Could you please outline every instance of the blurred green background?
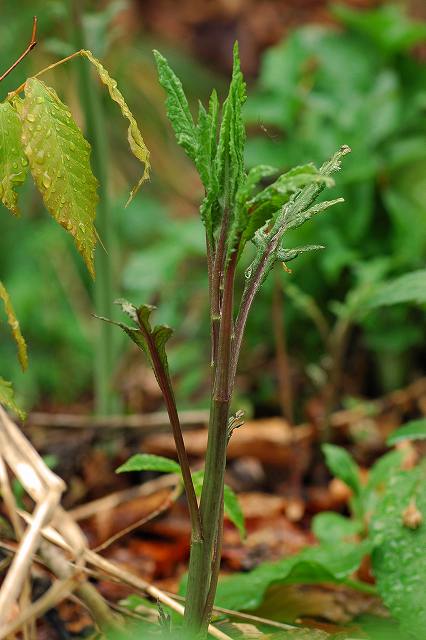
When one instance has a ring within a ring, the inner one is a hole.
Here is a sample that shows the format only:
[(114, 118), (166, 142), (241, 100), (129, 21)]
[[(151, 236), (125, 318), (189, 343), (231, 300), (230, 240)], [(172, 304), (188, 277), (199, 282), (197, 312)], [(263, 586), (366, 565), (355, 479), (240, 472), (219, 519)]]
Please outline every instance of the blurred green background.
[[(365, 313), (362, 296), (373, 284), (425, 266), (426, 250), (426, 11), (422, 2), (392, 3), (361, 0), (331, 5), (321, 0), (190, 0), (120, 0), (96, 2), (73, 0), (2, 0), (0, 30), (2, 71), (17, 58), (28, 42), (34, 13), (39, 17), (38, 47), (1, 83), (2, 98), (38, 70), (81, 47), (82, 42), (100, 58), (119, 85), (140, 126), (152, 158), (152, 177), (130, 206), (123, 208), (140, 168), (127, 151), (126, 126), (107, 94), (99, 92), (108, 162), (108, 182), (105, 193), (112, 226), (104, 242), (112, 273), (111, 300), (123, 295), (136, 303), (147, 302), (158, 305), (158, 317), (177, 330), (169, 354), (180, 408), (206, 406), (209, 379), (207, 301), (203, 230), (196, 211), (203, 192), (195, 172), (176, 144), (165, 117), (164, 94), (157, 80), (151, 49), (159, 49), (178, 73), (195, 108), (198, 97), (205, 101), (213, 85), (223, 95), (230, 69), (233, 40), (239, 39), (249, 97), (245, 111), (248, 129), (247, 165), (265, 163), (284, 169), (309, 161), (320, 163), (344, 143), (353, 149), (337, 179), (335, 194), (345, 196), (345, 203), (292, 234), (291, 244), (322, 243), (327, 249), (299, 258), (291, 275), (280, 271), (264, 285), (249, 322), (238, 380), (236, 403), (256, 415), (278, 414), (285, 404), (281, 370), (290, 382), (296, 419), (302, 419), (309, 408), (306, 399), (322, 395), (337, 348), (343, 357), (339, 383), (339, 404), (345, 404), (351, 396), (373, 397), (407, 383), (425, 373), (425, 307), (401, 304)], [(92, 408), (95, 346), (100, 323), (91, 316), (94, 310), (93, 285), (67, 234), (50, 219), (29, 179), (21, 191), (21, 219), (15, 219), (0, 205), (0, 276), (9, 290), (29, 346), (30, 366), (26, 374), (21, 374), (3, 315), (0, 324), (0, 373), (14, 383), (20, 402), (28, 408)], [(113, 335), (111, 381), (123, 410), (144, 411), (161, 407), (161, 400), (146, 366), (118, 333)], [(79, 59), (55, 69), (43, 78), (69, 106), (83, 130), (86, 124), (79, 66), (87, 63)], [(346, 320), (344, 341), (336, 344), (336, 329)]]

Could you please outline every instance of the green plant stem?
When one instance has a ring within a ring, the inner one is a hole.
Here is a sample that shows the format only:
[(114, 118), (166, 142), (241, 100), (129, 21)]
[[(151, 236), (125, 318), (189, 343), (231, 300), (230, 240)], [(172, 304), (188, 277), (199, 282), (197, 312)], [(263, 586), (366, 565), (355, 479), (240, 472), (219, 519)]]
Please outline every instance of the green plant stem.
[[(98, 250), (96, 256), (96, 279), (94, 287), (96, 314), (108, 318), (113, 317), (113, 305), (114, 293), (111, 255), (113, 251), (113, 233), (108, 192), (108, 150), (106, 141), (104, 116), (98, 89), (90, 75), (90, 70), (86, 64), (79, 63), (80, 94), (86, 120), (87, 136), (92, 145), (92, 162), (93, 170), (99, 182), (99, 204), (97, 210), (96, 222), (99, 235), (107, 250)], [(114, 397), (111, 387), (111, 374), (114, 368), (115, 352), (115, 335), (111, 324), (101, 323), (98, 327), (95, 348), (94, 376), (95, 394), (95, 409), (97, 415), (111, 415), (114, 409)], [(82, 12), (85, 5), (79, 0), (71, 0), (72, 15), (75, 28), (75, 44), (80, 50), (86, 46), (82, 21)]]
[(233, 320), (234, 284), (237, 252), (232, 255), (225, 273), (214, 384), (213, 383), (206, 461), (200, 507), (202, 528), (204, 536), (202, 543), (191, 548), (185, 616), (186, 626), (189, 632), (196, 637), (203, 637), (203, 631), (210, 620), (216, 587), (214, 583), (217, 578), (215, 574), (215, 554), (217, 563), (217, 548), (215, 553), (215, 547), (219, 539), (218, 533), (223, 521), (223, 492), (226, 461), (226, 451), (228, 439), (228, 423), (233, 384), (233, 378), (230, 365), (233, 339)]

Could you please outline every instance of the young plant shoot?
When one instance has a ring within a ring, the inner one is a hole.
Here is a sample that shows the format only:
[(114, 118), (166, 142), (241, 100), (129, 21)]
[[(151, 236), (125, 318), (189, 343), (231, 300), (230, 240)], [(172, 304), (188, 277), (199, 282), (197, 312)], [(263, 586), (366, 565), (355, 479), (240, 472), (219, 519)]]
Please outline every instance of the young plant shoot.
[[(185, 628), (192, 637), (205, 637), (211, 616), (219, 573), (224, 506), (224, 479), (227, 445), (234, 427), (242, 421), (230, 418), (230, 409), (239, 355), (248, 315), (257, 292), (276, 263), (286, 264), (302, 253), (323, 248), (319, 245), (289, 248), (282, 243), (287, 233), (343, 199), (315, 202), (324, 189), (334, 184), (332, 174), (340, 169), (341, 158), (351, 150), (345, 145), (318, 169), (312, 163), (297, 167), (281, 175), (276, 168), (260, 165), (246, 171), (244, 164), (245, 131), (242, 110), (246, 97), (246, 87), (240, 67), (237, 43), (234, 48), (233, 72), (228, 95), (221, 108), (216, 92), (212, 92), (207, 109), (200, 102), (197, 122), (193, 118), (180, 81), (161, 54), (154, 51), (161, 84), (167, 93), (167, 113), (179, 144), (195, 165), (204, 187), (205, 195), (200, 207), (200, 215), (205, 228), (210, 307), (211, 339), (211, 405), (205, 469), (200, 502), (198, 506), (184, 445), (167, 362), (166, 343), (172, 331), (166, 326), (151, 326), (149, 318), (152, 308), (145, 305), (138, 308), (120, 300), (123, 310), (134, 320), (134, 327), (119, 324), (135, 343), (147, 354), (164, 396), (173, 430), (191, 515), (192, 539), (185, 612)], [(234, 296), (238, 263), (248, 242), (255, 246), (255, 257), (246, 271), (242, 297), (237, 301)], [(264, 188), (265, 179), (270, 183)]]

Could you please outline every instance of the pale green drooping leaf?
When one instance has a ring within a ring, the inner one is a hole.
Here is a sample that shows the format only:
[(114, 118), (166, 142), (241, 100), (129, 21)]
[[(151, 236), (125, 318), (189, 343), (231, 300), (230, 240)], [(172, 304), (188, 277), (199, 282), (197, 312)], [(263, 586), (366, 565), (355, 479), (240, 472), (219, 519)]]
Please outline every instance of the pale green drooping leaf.
[(28, 365), (28, 358), (26, 342), (21, 332), (19, 322), (16, 316), (11, 300), (7, 291), (2, 282), (0, 280), (0, 298), (3, 302), (9, 324), (11, 328), (12, 334), (18, 349), (18, 355), (21, 366), (24, 371)]
[(172, 329), (165, 325), (157, 325), (152, 328), (150, 321), (150, 315), (155, 308), (151, 305), (143, 305), (136, 307), (126, 300), (120, 299), (115, 302), (121, 307), (122, 311), (132, 319), (137, 326), (134, 328), (123, 323), (97, 316), (102, 320), (120, 327), (131, 339), (147, 356), (158, 381), (160, 382), (157, 375), (157, 366), (153, 356), (154, 351), (160, 361), (163, 370), (168, 374), (169, 370), (168, 365), (168, 361), (165, 347), (167, 342), (173, 333)]
[(36, 78), (29, 78), (25, 84), (25, 98), (19, 106), (19, 112), (22, 123), (22, 137), (25, 153), (29, 161), (31, 173), (42, 196), (46, 207), (54, 218), (73, 236), (77, 248), (83, 257), (91, 274), (94, 275), (94, 253), (96, 238), (94, 223), (97, 200), (97, 181), (92, 172), (90, 164), (90, 145), (84, 138), (66, 106), (60, 100), (55, 91)]
[(405, 274), (392, 280), (379, 285), (369, 300), (369, 308), (375, 308), (402, 303), (426, 304), (426, 268)]
[(409, 422), (397, 429), (388, 437), (387, 442), (388, 446), (392, 446), (404, 440), (421, 440), (426, 439), (426, 418), (420, 418), (422, 419), (414, 420)]
[(11, 410), (19, 416), (23, 420), (25, 417), (25, 413), (18, 406), (15, 401), (13, 388), (11, 383), (7, 381), (0, 377), (0, 404), (6, 407)]
[(178, 463), (173, 460), (164, 457), (151, 454), (135, 454), (129, 458), (126, 462), (116, 469), (116, 473), (139, 471), (154, 471), (166, 473), (176, 473), (180, 474), (180, 467)]
[(21, 138), (21, 122), (18, 115), (12, 105), (8, 102), (4, 102), (0, 104), (0, 200), (10, 211), (16, 215), (19, 213), (17, 201), (18, 196), (15, 190), (15, 188), (21, 185), (25, 180), (28, 168), (28, 162), (24, 153)]
[(391, 614), (400, 622), (401, 628), (411, 638), (423, 639), (426, 622), (426, 606), (424, 595), (426, 588), (426, 494), (425, 489), (426, 469), (424, 464), (414, 469), (394, 474), (387, 486), (387, 490), (378, 503), (371, 525), (370, 535), (374, 545), (372, 560), (373, 571), (376, 578), (377, 588)]
[[(224, 513), (239, 531), (241, 538), (245, 539), (246, 533), (244, 517), (237, 495), (226, 483), (224, 486)], [(195, 491), (197, 497), (201, 496), (202, 489), (204, 478), (204, 469), (196, 472), (192, 473), (192, 477)]]
[(133, 154), (138, 160), (144, 164), (144, 172), (141, 178), (137, 184), (132, 190), (128, 200), (126, 206), (130, 203), (144, 181), (149, 178), (150, 164), (150, 155), (136, 121), (123, 96), (117, 86), (117, 82), (111, 78), (107, 71), (100, 62), (89, 50), (82, 50), (80, 53), (88, 59), (95, 67), (103, 84), (107, 87), (112, 100), (118, 104), (124, 117), (129, 121), (128, 134), (128, 140), (130, 148)]
[(190, 111), (187, 99), (182, 87), (182, 83), (173, 71), (166, 60), (158, 51), (154, 50), (154, 56), (156, 61), (160, 83), (166, 91), (167, 97), (166, 103), (167, 107), (167, 114), (175, 133), (178, 144), (182, 147), (190, 158), (195, 162), (197, 151), (197, 133), (193, 118)]

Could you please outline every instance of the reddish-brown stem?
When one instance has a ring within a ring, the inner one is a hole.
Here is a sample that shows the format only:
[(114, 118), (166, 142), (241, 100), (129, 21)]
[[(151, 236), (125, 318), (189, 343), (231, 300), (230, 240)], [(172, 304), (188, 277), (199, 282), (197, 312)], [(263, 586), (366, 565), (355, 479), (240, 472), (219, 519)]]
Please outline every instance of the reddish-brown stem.
[(151, 356), (154, 372), (163, 395), (170, 421), (175, 442), (176, 448), (189, 508), (193, 541), (198, 542), (203, 539), (201, 520), (190, 469), (189, 462), (185, 446), (175, 400), (174, 394), (169, 376), (163, 365), (155, 343), (150, 332), (146, 330), (142, 323), (139, 323), (139, 327), (146, 341)]
[(0, 77), (0, 82), (6, 78), (19, 64), (31, 51), (37, 44), (37, 38), (36, 40), (37, 30), (37, 18), (35, 15), (33, 18), (33, 25), (31, 39), (27, 47), (23, 53), (19, 57)]

